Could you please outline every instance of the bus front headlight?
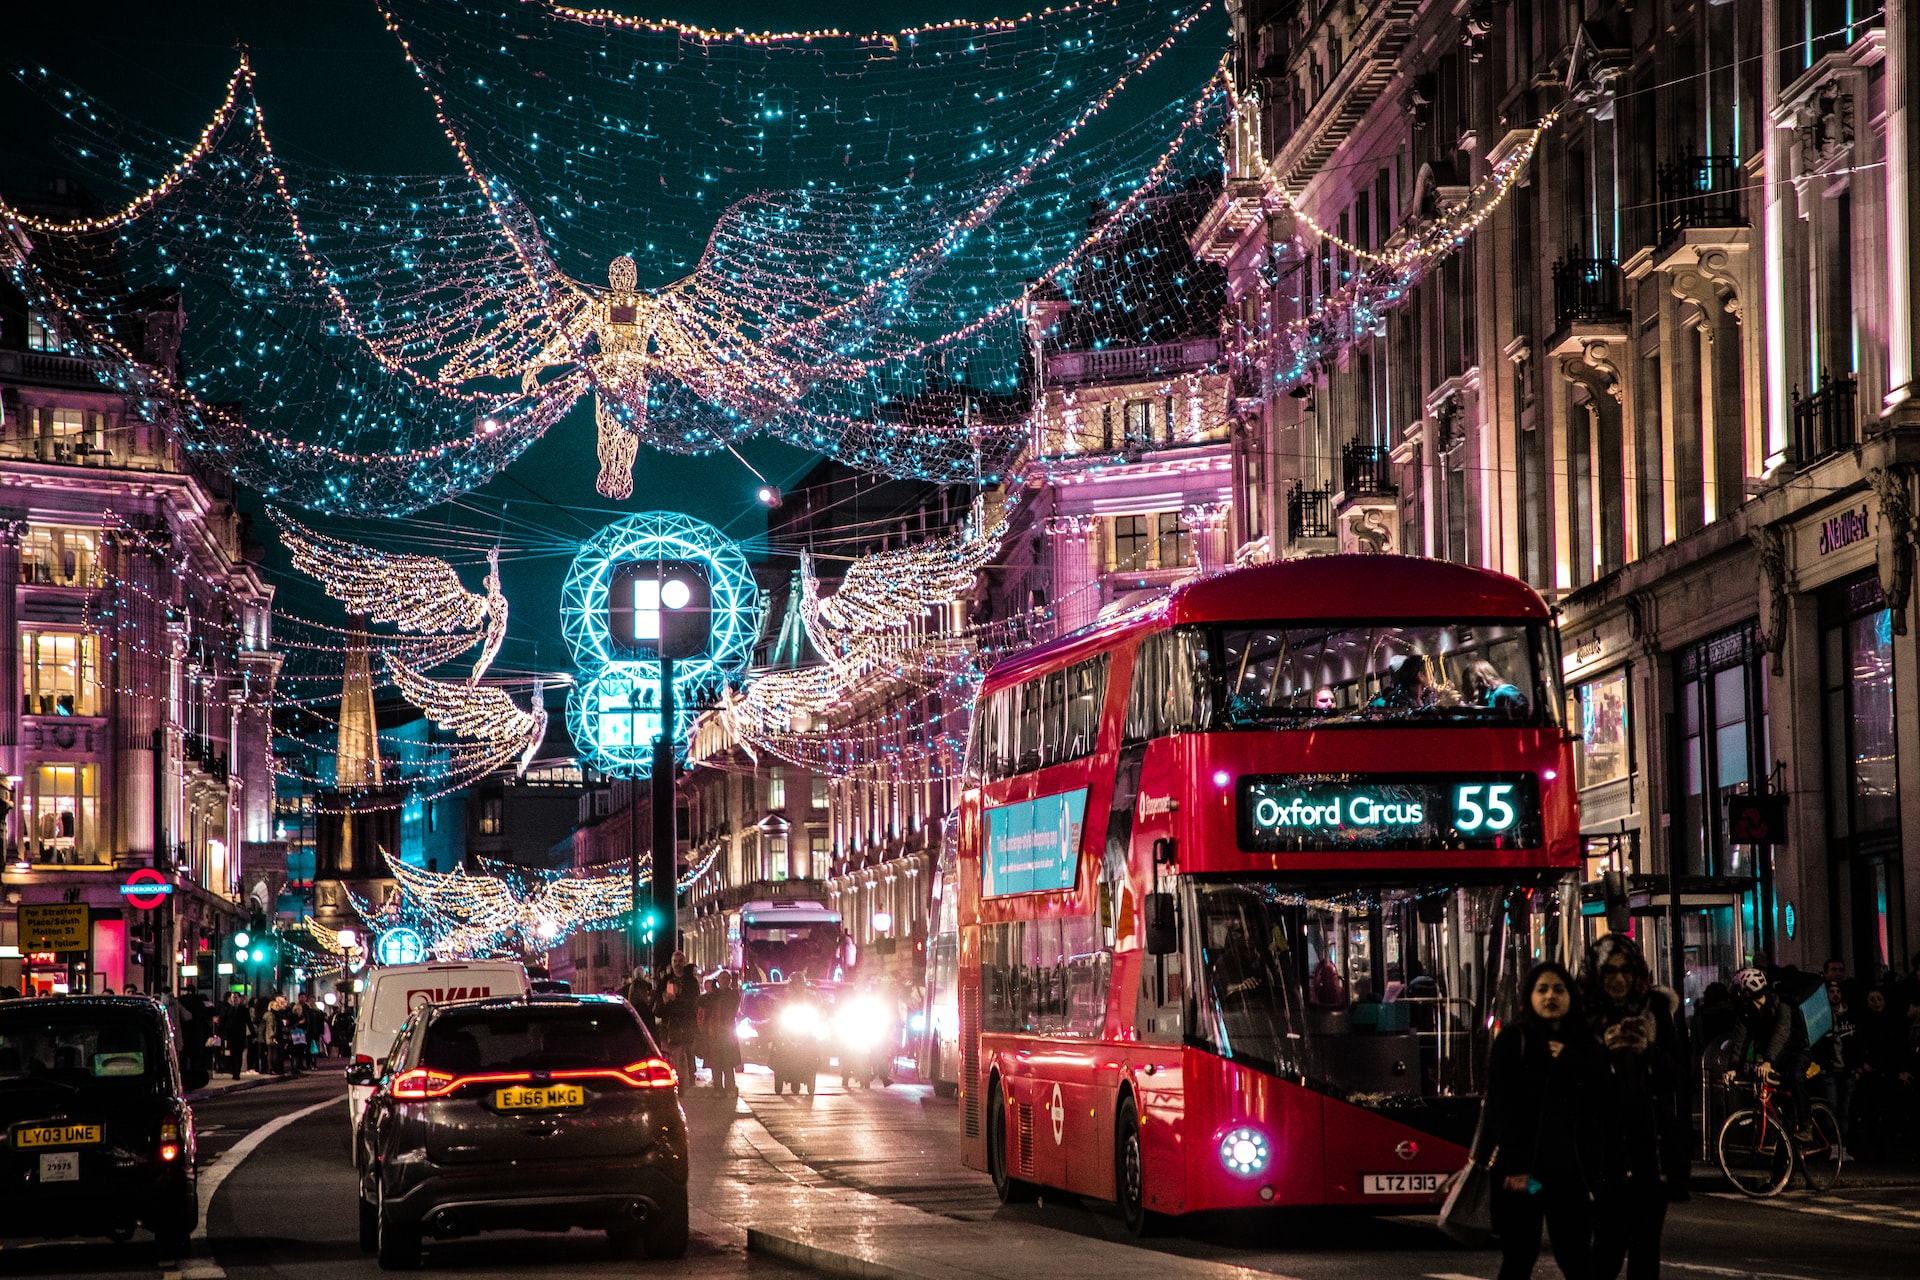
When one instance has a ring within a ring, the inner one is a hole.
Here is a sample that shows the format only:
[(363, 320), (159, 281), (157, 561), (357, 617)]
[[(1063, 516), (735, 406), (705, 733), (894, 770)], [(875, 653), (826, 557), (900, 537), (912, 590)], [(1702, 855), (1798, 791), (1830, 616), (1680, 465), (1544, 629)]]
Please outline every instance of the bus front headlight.
[(1250, 1176), (1262, 1172), (1269, 1164), (1271, 1151), (1266, 1138), (1258, 1130), (1245, 1126), (1232, 1129), (1222, 1138), (1219, 1150), (1222, 1163), (1229, 1171), (1242, 1176)]

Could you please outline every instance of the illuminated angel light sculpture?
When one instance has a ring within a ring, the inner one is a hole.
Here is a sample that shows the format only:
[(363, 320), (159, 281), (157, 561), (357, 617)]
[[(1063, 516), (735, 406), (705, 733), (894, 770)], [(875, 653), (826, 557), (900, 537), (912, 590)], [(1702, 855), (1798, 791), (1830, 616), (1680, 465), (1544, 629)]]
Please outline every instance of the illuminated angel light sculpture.
[(475, 688), (498, 653), (507, 633), (509, 611), (499, 575), (498, 546), (490, 550), (483, 595), (469, 592), (450, 563), (433, 557), (389, 552), (313, 532), (277, 509), (269, 509), (298, 570), (319, 581), (328, 594), (371, 622), (393, 625), (404, 631), (434, 634), (473, 630), (486, 623), (482, 651), (466, 683)]
[(387, 670), (405, 698), (426, 713), (434, 723), (457, 734), (489, 745), (500, 764), (518, 755), (517, 773), (524, 775), (545, 737), (549, 716), (545, 705), (543, 681), (535, 680), (530, 708), (522, 712), (505, 690), (497, 687), (450, 684), (430, 679), (400, 657), (390, 653), (385, 658)]

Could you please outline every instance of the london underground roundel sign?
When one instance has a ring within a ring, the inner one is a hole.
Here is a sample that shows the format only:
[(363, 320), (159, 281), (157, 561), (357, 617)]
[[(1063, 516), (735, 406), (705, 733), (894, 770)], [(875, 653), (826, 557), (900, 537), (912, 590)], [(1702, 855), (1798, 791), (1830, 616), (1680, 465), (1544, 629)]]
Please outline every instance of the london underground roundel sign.
[(399, 965), (420, 963), (426, 959), (426, 950), (422, 936), (414, 929), (405, 925), (388, 928), (380, 934), (375, 945), (376, 955), (382, 965)]
[(129, 905), (142, 910), (151, 910), (161, 906), (174, 891), (174, 885), (160, 872), (151, 868), (140, 868), (130, 873), (120, 888), (120, 892)]

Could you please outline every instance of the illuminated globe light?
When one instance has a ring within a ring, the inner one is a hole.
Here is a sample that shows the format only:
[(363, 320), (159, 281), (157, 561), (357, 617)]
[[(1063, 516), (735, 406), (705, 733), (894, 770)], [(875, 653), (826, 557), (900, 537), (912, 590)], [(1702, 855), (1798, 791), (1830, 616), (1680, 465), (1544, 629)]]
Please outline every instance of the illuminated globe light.
[[(580, 547), (564, 580), (561, 613), (563, 633), (580, 674), (566, 703), (569, 728), (585, 759), (604, 772), (620, 777), (645, 778), (652, 774), (653, 740), (661, 730), (658, 706), (659, 661), (629, 657), (620, 652), (608, 627), (609, 595), (617, 569), (636, 562), (680, 561), (697, 564), (704, 570), (710, 593), (710, 634), (706, 653), (674, 662), (674, 699), (683, 712), (696, 706), (749, 664), (760, 623), (759, 590), (739, 545), (709, 524), (676, 512), (648, 512), (628, 517), (605, 527)], [(683, 608), (692, 600), (687, 584), (671, 579), (661, 584), (660, 604), (667, 609)], [(684, 736), (674, 744), (676, 755), (684, 753)], [(684, 729), (693, 716), (677, 717)]]
[(386, 929), (380, 933), (375, 944), (375, 954), (381, 965), (395, 965), (419, 963), (426, 959), (426, 948), (424, 940), (418, 931), (408, 926), (401, 925)]
[(1229, 1172), (1245, 1176), (1256, 1175), (1266, 1168), (1270, 1159), (1270, 1147), (1264, 1135), (1250, 1127), (1239, 1127), (1228, 1132), (1220, 1142), (1220, 1159)]
[(560, 925), (551, 918), (542, 918), (536, 926), (536, 934), (541, 940), (550, 942), (560, 934)]
[(883, 911), (875, 911), (870, 919), (874, 933), (883, 934), (889, 932), (893, 925), (893, 919), (890, 913)]

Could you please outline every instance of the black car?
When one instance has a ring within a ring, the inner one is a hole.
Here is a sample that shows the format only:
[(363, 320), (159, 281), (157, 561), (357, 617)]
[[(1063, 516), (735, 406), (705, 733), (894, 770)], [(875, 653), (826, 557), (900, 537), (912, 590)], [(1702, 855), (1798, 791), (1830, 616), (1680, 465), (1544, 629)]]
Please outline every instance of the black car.
[[(418, 1265), (423, 1236), (449, 1237), (499, 1229), (566, 1230), (576, 1226), (603, 1229), (621, 1252), (659, 1258), (682, 1256), (688, 1245), (687, 1138), (675, 1073), (630, 1005), (619, 997), (539, 995), (425, 1006), (415, 1012), (396, 1039), (355, 1138), (360, 1200), (360, 1241), (388, 1270)], [(349, 1081), (375, 1083), (375, 1067), (360, 1063), (348, 1070)]]
[(169, 1019), (158, 1003), (142, 997), (74, 997), (0, 1002), (0, 1118), (7, 1140), (0, 1161), (0, 1181), (9, 1189), (0, 1199), (0, 1236), (98, 1235), (125, 1241), (141, 1226), (155, 1234), (163, 1258), (181, 1258), (198, 1220), (194, 1130)]

